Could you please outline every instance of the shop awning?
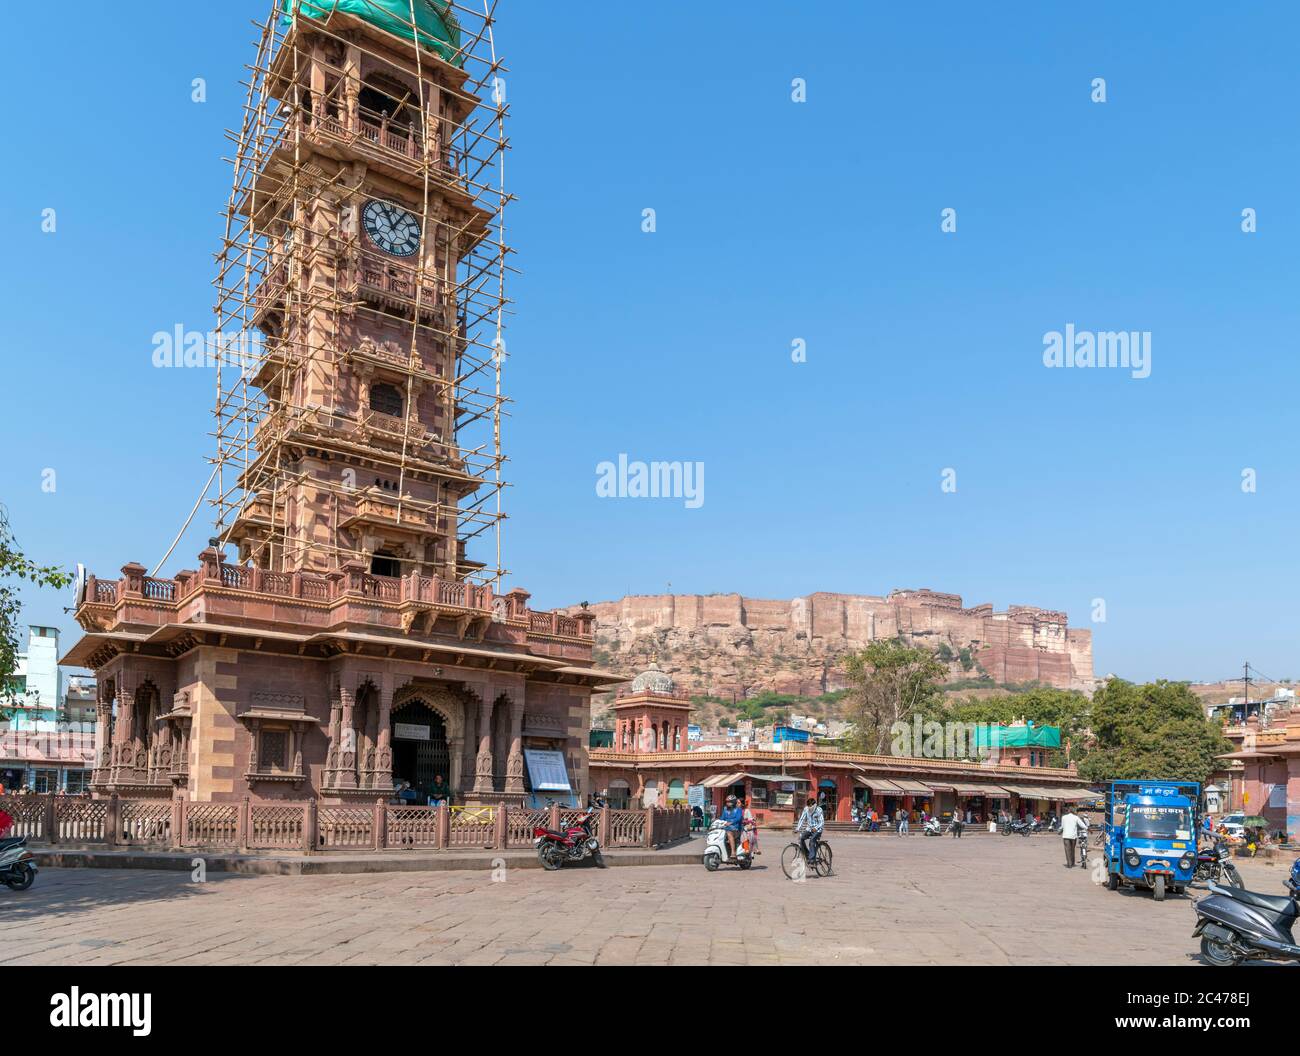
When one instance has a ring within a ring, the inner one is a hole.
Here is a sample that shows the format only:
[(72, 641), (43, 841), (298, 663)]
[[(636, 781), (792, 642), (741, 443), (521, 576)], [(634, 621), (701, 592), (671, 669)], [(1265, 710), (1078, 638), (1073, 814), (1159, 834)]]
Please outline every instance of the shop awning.
[(701, 787), (726, 787), (739, 783), (745, 776), (743, 772), (736, 772), (732, 773), (710, 776), (697, 784)]
[(1010, 793), (1023, 798), (1031, 798), (1036, 799), (1041, 797), (1038, 790), (1029, 786), (1024, 786), (1009, 784), (1004, 784), (1002, 787)]
[(1063, 800), (1074, 801), (1092, 800), (1103, 798), (1102, 793), (1084, 788), (1068, 788), (1056, 792), (1055, 797)]
[(932, 789), (927, 785), (918, 781), (900, 779), (893, 779), (895, 783), (904, 794), (932, 796)]
[(904, 790), (891, 780), (871, 776), (855, 775), (855, 782), (870, 789), (875, 794), (885, 794), (894, 795), (903, 794)]
[(956, 792), (954, 784), (942, 782), (933, 782), (927, 781), (925, 783), (928, 788), (935, 792)]
[(810, 784), (809, 780), (806, 778), (777, 773), (758, 773), (746, 772), (743, 776), (752, 779), (772, 783), (783, 783)]
[[(1004, 787), (1022, 797), (1034, 799), (1055, 800), (1072, 798), (1064, 793), (1074, 790), (1059, 788), (1051, 788), (1036, 786), (1018, 786), (1006, 785)], [(1087, 793), (1087, 798), (1093, 797), (1095, 793)]]
[(954, 782), (952, 787), (958, 795), (967, 796), (981, 796), (995, 798), (1006, 798), (1007, 792), (1002, 786), (978, 785)]

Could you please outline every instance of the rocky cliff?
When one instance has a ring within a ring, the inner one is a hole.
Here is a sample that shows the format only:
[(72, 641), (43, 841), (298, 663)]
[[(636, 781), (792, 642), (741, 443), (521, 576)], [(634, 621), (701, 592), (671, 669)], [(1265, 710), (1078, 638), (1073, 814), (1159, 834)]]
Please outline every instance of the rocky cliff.
[(595, 603), (598, 655), (605, 667), (632, 674), (654, 657), (688, 693), (743, 697), (766, 690), (810, 697), (845, 687), (842, 657), (874, 640), (901, 638), (914, 645), (931, 647), (948, 660), (952, 679), (987, 675), (994, 683), (1036, 683), (1092, 693), (1094, 681), (1090, 631), (1068, 628), (1065, 612), (1015, 605), (996, 613), (990, 604), (964, 608), (961, 597), (927, 590), (901, 590), (884, 597), (823, 593), (787, 600), (756, 600), (735, 594), (629, 596), (617, 601)]

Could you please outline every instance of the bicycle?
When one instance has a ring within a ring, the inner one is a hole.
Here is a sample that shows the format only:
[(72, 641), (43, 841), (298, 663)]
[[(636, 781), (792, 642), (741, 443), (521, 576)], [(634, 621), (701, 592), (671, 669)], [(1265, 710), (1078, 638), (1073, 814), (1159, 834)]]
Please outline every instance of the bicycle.
[(782, 869), (787, 878), (793, 879), (797, 860), (804, 860), (804, 868), (811, 866), (811, 872), (820, 877), (829, 877), (832, 871), (832, 851), (828, 843), (823, 839), (819, 840), (815, 861), (808, 864), (802, 843), (797, 839), (784, 848), (781, 858)]

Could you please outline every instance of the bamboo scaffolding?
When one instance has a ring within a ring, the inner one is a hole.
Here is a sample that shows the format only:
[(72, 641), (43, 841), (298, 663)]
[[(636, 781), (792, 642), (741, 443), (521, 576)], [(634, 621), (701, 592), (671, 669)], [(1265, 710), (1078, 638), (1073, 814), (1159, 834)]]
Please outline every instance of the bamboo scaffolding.
[[(505, 242), (504, 209), (514, 199), (505, 189), (507, 103), (495, 86), (506, 70), (497, 53), (493, 30), (497, 0), (482, 0), (480, 8), (451, 3), (462, 40), (453, 64), (419, 44), (414, 5), (399, 37), (349, 16), (283, 18), (279, 2), (255, 29), (255, 59), (247, 65), (240, 128), (229, 131), (232, 179), (216, 266), (216, 390), (213, 426), (216, 528), (222, 543), (239, 534), (247, 560), (266, 568), (286, 567), (309, 551), (328, 553), (334, 567), (366, 553), (339, 525), (338, 510), (359, 497), (356, 485), (295, 469), (293, 452), (304, 447), (397, 484), (390, 497), (397, 523), (455, 520), (455, 537), (448, 540), (459, 577), (501, 588), (504, 474), (501, 421), (508, 413), (502, 382), (510, 248)], [(392, 265), (366, 246), (359, 215), (351, 231), (321, 232), (311, 210), (325, 195), (356, 196), (362, 184), (349, 157), (374, 156), (418, 181), (419, 249), (414, 264), (379, 295), (365, 286), (366, 269)], [(401, 431), (374, 442), (373, 414), (339, 410), (338, 366), (369, 353), (339, 346), (345, 320), (367, 319), (379, 333), (406, 328), (404, 364), (388, 351), (376, 361), (386, 376), (404, 376)], [(292, 495), (306, 487), (334, 514), (329, 540), (294, 538), (289, 524)], [(419, 392), (434, 393), (448, 412), (437, 432), (414, 414)], [(366, 63), (399, 72), (412, 82), (391, 93), (361, 75)], [(409, 149), (397, 162), (385, 155), (384, 136), (391, 117)], [(430, 501), (407, 494), (409, 480), (421, 481), (454, 502)], [(430, 369), (420, 356), (431, 347), (445, 350), (446, 371)], [(460, 554), (462, 546), (487, 536), (491, 553)], [(358, 104), (365, 91), (384, 95), (382, 112)], [(303, 400), (307, 377), (326, 387), (319, 399)], [(270, 519), (253, 534), (247, 529), (255, 507)], [(224, 339), (234, 332), (243, 338), (233, 352)], [(249, 335), (258, 336), (258, 353), (248, 355)]]

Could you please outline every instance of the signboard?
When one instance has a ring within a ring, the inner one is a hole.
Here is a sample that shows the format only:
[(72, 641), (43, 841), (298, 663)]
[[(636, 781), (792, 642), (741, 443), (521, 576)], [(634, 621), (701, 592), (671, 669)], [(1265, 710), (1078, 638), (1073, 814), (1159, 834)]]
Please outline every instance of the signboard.
[(396, 739), (400, 739), (426, 741), (430, 740), (430, 726), (402, 723), (395, 723), (393, 727), (393, 734)]
[(689, 805), (693, 807), (698, 806), (703, 808), (706, 801), (706, 794), (707, 790), (701, 785), (696, 784), (690, 786), (687, 790), (687, 800)]
[(687, 728), (688, 737), (688, 741), (699, 741), (702, 735), (702, 731), (700, 725), (689, 724)]
[(1268, 791), (1267, 806), (1274, 808), (1286, 807), (1286, 784), (1275, 784), (1268, 787)]
[(535, 791), (555, 791), (568, 792), (572, 791), (568, 775), (564, 753), (560, 751), (525, 748), (524, 753), (532, 786)]

